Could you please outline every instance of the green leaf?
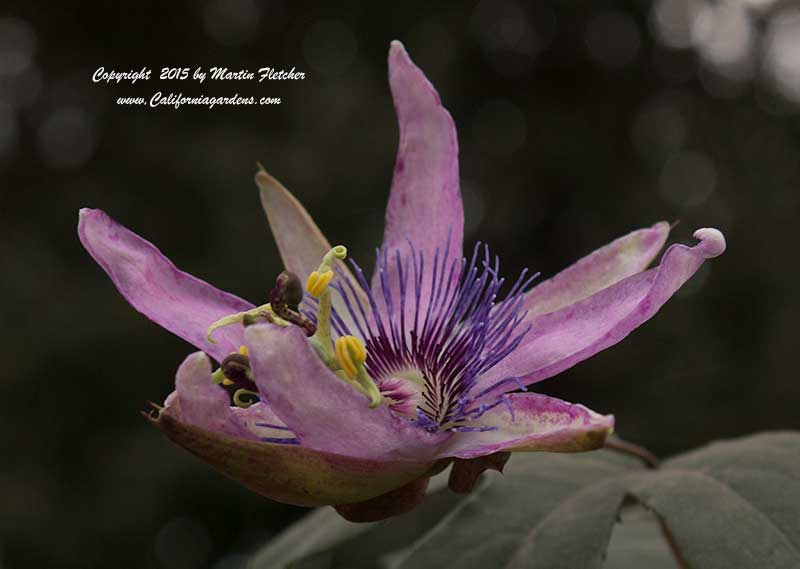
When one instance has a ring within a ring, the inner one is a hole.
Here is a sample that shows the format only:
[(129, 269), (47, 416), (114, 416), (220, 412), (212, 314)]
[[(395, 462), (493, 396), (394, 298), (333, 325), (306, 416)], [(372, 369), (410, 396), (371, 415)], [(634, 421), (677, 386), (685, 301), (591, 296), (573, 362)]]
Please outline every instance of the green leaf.
[(733, 441), (714, 443), (704, 448), (667, 461), (661, 470), (630, 480), (630, 491), (636, 498), (662, 518), (688, 565), (705, 569), (744, 569), (754, 567), (776, 569), (800, 567), (800, 435), (793, 433), (774, 433), (757, 435)]
[(339, 516), (333, 508), (322, 508), (311, 513), (271, 540), (269, 544), (255, 555), (249, 565), (249, 569), (271, 569), (290, 568), (295, 569), (333, 567), (346, 567), (350, 569), (385, 568), (408, 546), (427, 531), (458, 502), (465, 498), (447, 490), (447, 472), (431, 478), (429, 490), (424, 503), (413, 511), (386, 521), (367, 523), (350, 523)]
[(354, 525), (337, 518), (332, 509), (318, 511), (285, 532), (257, 556), (251, 568), (416, 569), (423, 567), (470, 569), (497, 567), (508, 569), (673, 569), (684, 566), (695, 569), (800, 568), (800, 433), (768, 433), (712, 444), (665, 461), (659, 469), (648, 470), (636, 459), (608, 450), (570, 455), (543, 453), (515, 453), (502, 475), (488, 472), (473, 493), (462, 497), (439, 486), (414, 512), (378, 523)]
[(655, 515), (637, 504), (629, 504), (622, 509), (620, 522), (615, 526), (602, 569), (680, 569), (665, 539), (659, 522)]
[(624, 474), (641, 468), (637, 461), (606, 450), (574, 455), (560, 455), (544, 453), (517, 454), (509, 461), (503, 476), (491, 476), (490, 482), (470, 495), (417, 544), (398, 569), (426, 567), (470, 569), (490, 567), (568, 569), (601, 567), (604, 552), (625, 493), (625, 488), (619, 482)]
[(280, 568), (289, 567), (292, 562), (305, 558), (326, 550), (352, 537), (364, 532), (370, 524), (351, 524), (340, 517), (333, 508), (321, 508), (312, 512), (271, 540), (268, 546), (259, 551), (250, 562), (249, 567), (253, 569), (267, 569), (271, 567)]

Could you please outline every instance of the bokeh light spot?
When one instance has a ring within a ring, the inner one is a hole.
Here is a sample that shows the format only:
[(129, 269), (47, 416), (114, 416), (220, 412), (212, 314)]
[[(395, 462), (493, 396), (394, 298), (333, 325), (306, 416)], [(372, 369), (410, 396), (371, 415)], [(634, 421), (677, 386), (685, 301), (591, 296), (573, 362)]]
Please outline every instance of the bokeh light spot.
[(479, 150), (490, 154), (502, 156), (511, 154), (517, 150), (525, 143), (527, 134), (527, 127), (525, 115), (519, 107), (507, 100), (499, 99), (486, 102), (474, 115), (471, 126), (474, 143)]
[(698, 11), (691, 28), (692, 40), (704, 62), (726, 78), (740, 81), (749, 78), (752, 70), (752, 51), (754, 40), (754, 30), (750, 15), (739, 0), (724, 0), (715, 4), (705, 4)]
[(691, 32), (694, 21), (700, 8), (698, 2), (691, 0), (657, 0), (653, 5), (651, 13), (651, 25), (658, 40), (665, 46), (676, 49), (685, 49), (690, 47), (692, 41)]
[(98, 142), (94, 118), (81, 109), (70, 107), (58, 109), (48, 116), (40, 126), (38, 132), (38, 144), (44, 160), (48, 166), (58, 168), (75, 168), (83, 165), (92, 157)]
[(322, 20), (316, 22), (309, 27), (303, 39), (302, 48), (304, 57), (313, 70), (323, 76), (332, 77), (342, 74), (353, 63), (358, 49), (358, 41), (349, 26), (340, 20)]
[(164, 525), (155, 537), (154, 548), (155, 555), (160, 565), (166, 569), (198, 569), (204, 566), (211, 549), (210, 537), (206, 528), (196, 521), (188, 518), (175, 518)]
[(203, 23), (206, 33), (219, 44), (226, 47), (238, 47), (246, 44), (255, 38), (259, 30), (260, 13), (259, 8), (253, 0), (213, 0), (205, 6), (203, 13)]
[(682, 147), (685, 142), (688, 130), (687, 119), (680, 106), (674, 98), (666, 96), (662, 96), (647, 102), (637, 114), (631, 129), (631, 140), (637, 153), (645, 159), (659, 166), (670, 155)]
[(8, 18), (0, 18), (0, 75), (17, 74), (22, 72), (32, 63), (36, 48), (37, 40), (35, 31), (27, 22), (17, 18), (10, 17)]
[(766, 36), (764, 50), (764, 64), (766, 73), (778, 92), (785, 97), (795, 103), (800, 103), (800, 10), (792, 9), (778, 14), (770, 22)]
[(17, 144), (18, 132), (17, 120), (15, 114), (9, 105), (0, 102), (0, 156), (11, 152)]
[(678, 153), (667, 161), (662, 170), (659, 180), (659, 194), (667, 202), (680, 207), (693, 207), (704, 203), (712, 194), (716, 186), (717, 176), (716, 168), (711, 158), (700, 152), (687, 151)]
[(550, 42), (555, 32), (555, 18), (543, 7), (538, 7), (533, 16), (529, 16), (521, 5), (511, 0), (500, 1), (496, 0), (485, 0), (477, 4), (471, 18), (471, 26), (474, 35), (479, 42), (486, 58), (497, 71), (507, 76), (518, 76), (528, 71), (536, 57), (541, 53)]
[(612, 69), (621, 69), (629, 66), (634, 63), (640, 50), (641, 42), (640, 32), (637, 24), (633, 18), (625, 13), (617, 11), (604, 11), (596, 14), (588, 21), (585, 33), (585, 42), (588, 54), (593, 61), (605, 67)]

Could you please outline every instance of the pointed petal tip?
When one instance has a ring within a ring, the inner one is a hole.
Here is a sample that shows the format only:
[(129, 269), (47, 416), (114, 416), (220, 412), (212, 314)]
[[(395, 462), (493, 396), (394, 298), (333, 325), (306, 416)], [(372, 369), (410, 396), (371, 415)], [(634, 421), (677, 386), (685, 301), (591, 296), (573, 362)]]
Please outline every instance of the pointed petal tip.
[(669, 232), (673, 226), (668, 222), (664, 220), (652, 224), (651, 229), (656, 230)]
[[(400, 136), (391, 189), (386, 211), (386, 223), (381, 251), (391, 256), (393, 250), (407, 245), (409, 236), (414, 236), (414, 246), (431, 260), (437, 251), (447, 251), (447, 257), (460, 258), (462, 254), (463, 232), (463, 207), (459, 184), (458, 143), (455, 124), (436, 89), (420, 67), (414, 63), (401, 42), (396, 40), (391, 43), (388, 59), (389, 84), (399, 126)], [(379, 273), (375, 272), (372, 281), (373, 291), (380, 287)], [(423, 297), (416, 307), (422, 313), (429, 299)], [(389, 282), (398, 282), (392, 278), (390, 269)]]
[(446, 118), (446, 126), (455, 130), (455, 125), (449, 113), (442, 105), (440, 95), (426, 75), (414, 62), (402, 43), (398, 39), (391, 42), (388, 59), (390, 88), (393, 94), (394, 102), (401, 124), (401, 131), (404, 118), (411, 112), (417, 113), (421, 110), (429, 107), (443, 113)]
[(78, 215), (79, 225), (83, 223), (87, 220), (91, 218), (98, 217), (109, 217), (103, 210), (93, 208), (83, 207), (78, 210)]
[(551, 377), (614, 345), (652, 317), (695, 273), (705, 261), (721, 255), (726, 249), (726, 239), (719, 229), (706, 227), (695, 230), (694, 237), (700, 242), (694, 245), (672, 244), (663, 255), (660, 265), (638, 275), (634, 274), (573, 303), (555, 302), (537, 295), (549, 281), (539, 285), (528, 294), (525, 308), (529, 310), (528, 319), (537, 318), (533, 330), (513, 353), (480, 380), (488, 384), (500, 377), (516, 377), (526, 385)]
[(671, 228), (668, 222), (660, 221), (648, 227), (635, 230), (594, 251), (552, 277), (538, 284), (526, 296), (525, 306), (529, 318), (558, 310), (586, 298), (626, 278), (645, 270), (663, 247), (668, 239)]
[(190, 354), (186, 357), (180, 367), (196, 368), (204, 372), (211, 373), (211, 361), (206, 353), (202, 351), (198, 351)]
[(117, 222), (102, 210), (85, 208), (79, 211), (78, 238), (89, 254), (108, 275), (121, 295), (139, 312), (157, 324), (218, 359), (237, 349), (241, 342), (241, 333), (236, 330), (225, 330), (223, 341), (218, 345), (210, 345), (206, 338), (206, 331), (209, 325), (226, 315), (251, 309), (253, 305), (229, 293), (224, 292), (193, 276), (180, 270), (151, 243)]
[(701, 242), (694, 247), (707, 258), (713, 258), (721, 255), (726, 249), (726, 241), (722, 232), (715, 228), (700, 228), (694, 232), (693, 237)]
[(403, 43), (398, 40), (391, 41), (388, 57), (390, 68), (391, 69), (392, 65), (396, 63), (412, 63), (409, 55)]
[[(289, 207), (293, 210), (301, 211), (302, 217), (308, 217), (307, 213), (302, 206), (292, 194), (274, 177), (266, 171), (263, 167), (259, 165), (260, 169), (256, 173), (254, 179), (259, 190), (259, 194), (262, 205), (266, 211), (270, 225), (277, 221), (273, 218), (269, 218), (270, 212), (273, 208)], [(276, 241), (278, 241), (280, 236), (275, 234)], [(284, 205), (280, 205), (284, 202), (280, 200), (286, 201)]]
[[(279, 251), (285, 269), (297, 275), (307, 276), (318, 268), (321, 260), (331, 249), (331, 245), (303, 205), (286, 187), (259, 164), (259, 169), (255, 174), (254, 179), (259, 191), (260, 201)], [(344, 316), (346, 323), (350, 323), (344, 303), (339, 295), (334, 295), (333, 304), (339, 316)], [(338, 273), (345, 275), (355, 283), (355, 279), (346, 264), (337, 259), (335, 263)]]
[(668, 222), (662, 220), (652, 225), (649, 229), (646, 239), (647, 245), (651, 245), (655, 249), (654, 254), (661, 250), (666, 243), (666, 242), (673, 227)]
[(261, 166), (259, 164), (259, 169), (256, 173), (254, 177), (255, 182), (263, 194), (264, 190), (272, 189), (274, 185), (277, 181)]
[[(285, 217), (290, 213), (300, 216), (308, 224), (313, 224), (313, 222), (303, 206), (291, 192), (283, 186), (284, 185), (268, 172), (259, 163), (259, 169), (256, 173), (254, 179), (259, 190), (262, 206), (267, 210), (274, 207), (281, 210), (276, 214)], [(270, 211), (267, 211), (268, 216), (268, 220), (271, 226), (278, 221), (276, 218), (269, 218)], [(277, 242), (280, 238), (279, 231), (272, 227)], [(314, 225), (309, 231), (320, 233)]]

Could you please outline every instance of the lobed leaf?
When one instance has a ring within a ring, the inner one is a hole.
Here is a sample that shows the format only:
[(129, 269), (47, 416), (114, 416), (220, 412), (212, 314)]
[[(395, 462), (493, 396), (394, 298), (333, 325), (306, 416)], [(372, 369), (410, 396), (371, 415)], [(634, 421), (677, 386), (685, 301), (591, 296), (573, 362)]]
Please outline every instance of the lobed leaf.
[(624, 569), (644, 567), (661, 569), (689, 567), (695, 569), (800, 568), (800, 433), (778, 431), (714, 443), (665, 461), (659, 469), (647, 470), (635, 459), (607, 450), (576, 454), (514, 453), (502, 476), (494, 472), (484, 476), (472, 494), (463, 496), (447, 491), (441, 481), (418, 510), (381, 523), (353, 525), (335, 517), (332, 510), (320, 510), (286, 531), (256, 557), (251, 569), (290, 567), (412, 569), (423, 567), (470, 569), (493, 567), (512, 569)]
[(757, 567), (775, 569), (800, 567), (800, 433), (771, 433), (756, 435), (733, 441), (718, 442), (665, 462), (663, 470), (631, 480), (630, 492), (661, 518), (675, 539), (677, 547), (690, 567), (732, 569)]

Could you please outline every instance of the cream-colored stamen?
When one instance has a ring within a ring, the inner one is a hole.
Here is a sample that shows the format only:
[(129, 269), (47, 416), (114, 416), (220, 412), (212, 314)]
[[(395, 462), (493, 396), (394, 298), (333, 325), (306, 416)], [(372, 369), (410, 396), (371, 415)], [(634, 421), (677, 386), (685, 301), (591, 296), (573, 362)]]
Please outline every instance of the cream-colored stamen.
[(245, 319), (249, 317), (256, 318), (263, 317), (263, 313), (269, 314), (271, 319), (270, 322), (283, 327), (287, 327), (291, 324), (274, 313), (269, 303), (268, 303), (250, 310), (229, 315), (221, 318), (209, 326), (206, 332), (207, 338), (212, 344), (217, 344), (212, 335), (217, 329), (234, 324), (243, 324)]

